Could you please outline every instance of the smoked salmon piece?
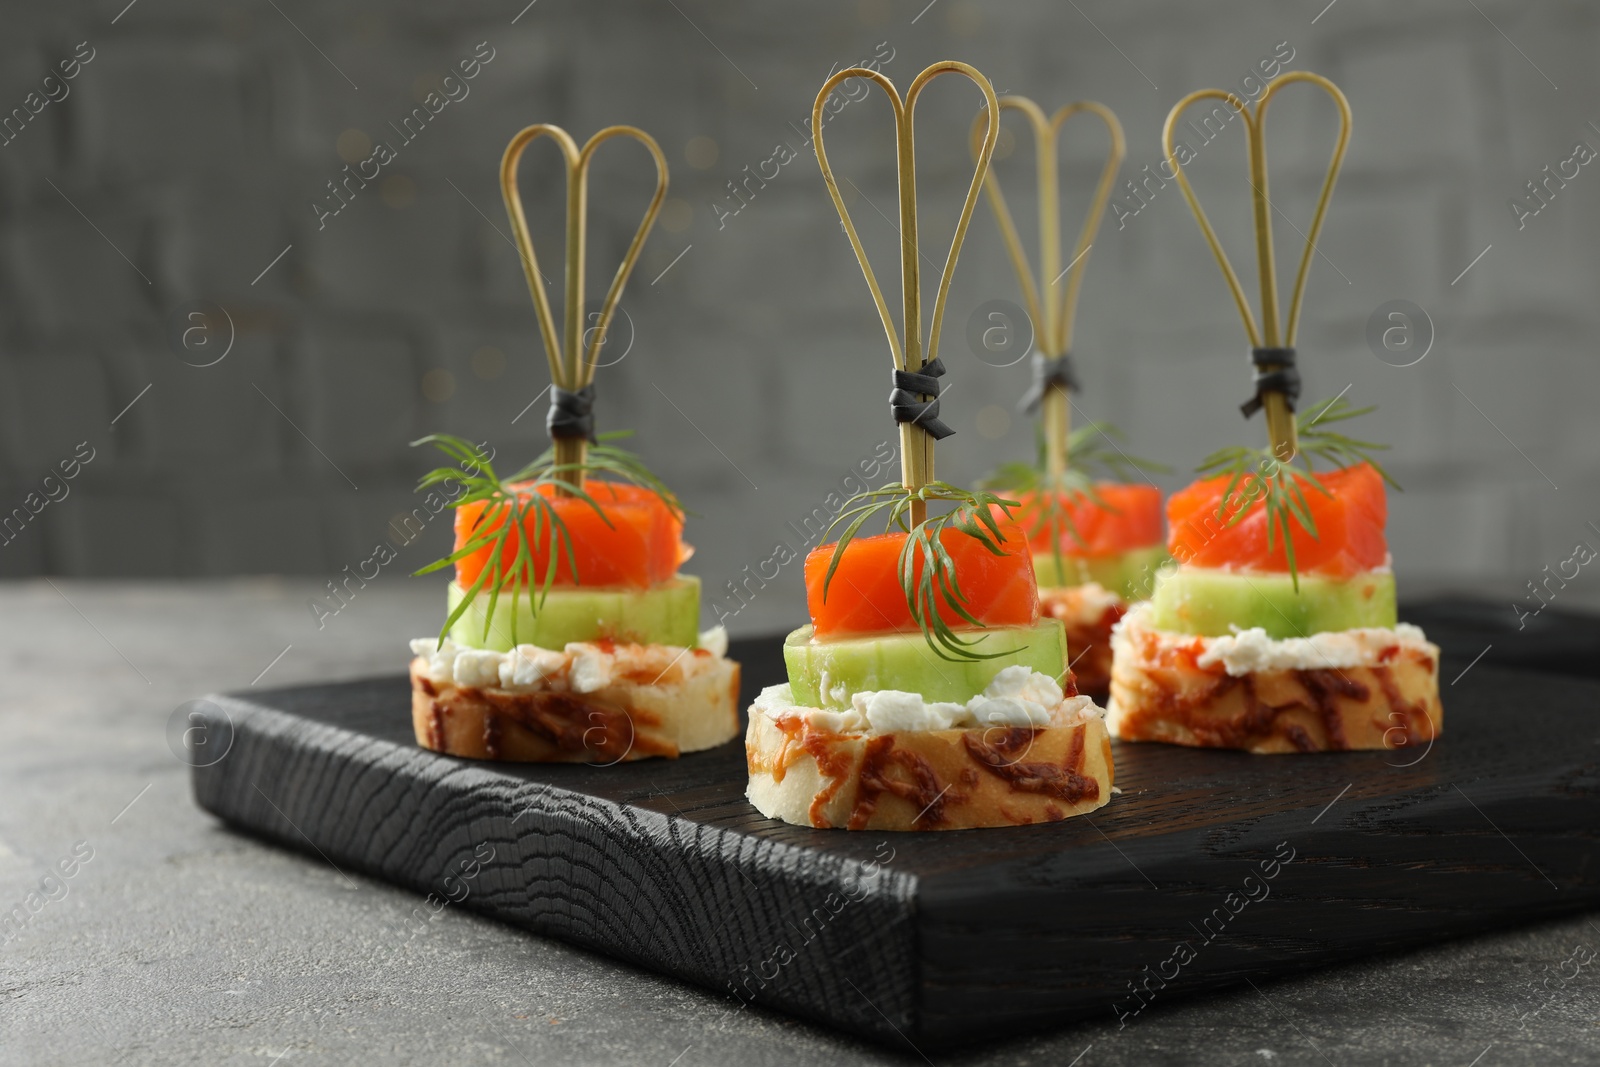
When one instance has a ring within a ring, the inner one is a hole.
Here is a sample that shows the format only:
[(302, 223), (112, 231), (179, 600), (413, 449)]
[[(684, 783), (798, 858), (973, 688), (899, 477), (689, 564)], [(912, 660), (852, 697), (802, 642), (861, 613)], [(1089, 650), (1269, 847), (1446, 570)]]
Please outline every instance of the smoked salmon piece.
[[(1071, 527), (1062, 522), (1058, 531), (1059, 550), (1066, 555), (1092, 557), (1117, 555), (1132, 549), (1161, 543), (1162, 536), (1162, 507), (1160, 490), (1153, 486), (1104, 482), (1095, 484), (1095, 491), (1104, 505), (1085, 494), (1058, 494)], [(1016, 521), (1028, 533), (1030, 544), (1036, 553), (1053, 551), (1047, 500), (1040, 493), (1024, 492), (1016, 495), (1022, 507), (1013, 510)]]
[[(1195, 482), (1168, 498), (1169, 551), (1180, 563), (1198, 567), (1279, 572), (1290, 570), (1281, 528), (1273, 530), (1273, 550), (1267, 549), (1267, 515), (1260, 488), (1251, 493), (1253, 475), (1241, 480), (1224, 508), (1222, 497), (1232, 476), (1225, 474)], [(1384, 478), (1367, 462), (1346, 468), (1316, 473), (1328, 495), (1303, 482), (1300, 486), (1316, 527), (1316, 536), (1291, 521), (1296, 571), (1345, 578), (1386, 565), (1389, 552), (1384, 532), (1387, 512)], [(1244, 517), (1229, 525), (1242, 512)]]
[[(851, 539), (824, 595), (824, 580), (836, 547), (831, 542), (809, 552), (805, 565), (807, 600), (815, 637), (918, 631), (900, 581), (899, 558), (908, 534), (899, 531)], [(1014, 523), (1000, 523), (1002, 556), (993, 554), (976, 538), (957, 529), (944, 529), (939, 540), (953, 561), (966, 612), (988, 627), (1031, 626), (1039, 620), (1038, 595), (1030, 551), (1021, 528)], [(973, 628), (958, 614), (940, 602), (939, 615), (951, 628)], [(919, 555), (914, 566), (919, 580), (924, 565)]]
[[(690, 552), (682, 542), (682, 521), (655, 492), (627, 483), (588, 480), (583, 487), (604, 515), (580, 497), (556, 497), (549, 483), (539, 487), (540, 494), (551, 499), (570, 536), (572, 563), (558, 540), (553, 585), (646, 589), (671, 579)], [(534, 539), (535, 518), (531, 511), (524, 516), (524, 536), (534, 560), (535, 584), (545, 581), (551, 532), (547, 521)], [(479, 501), (456, 508), (455, 543), (457, 551), (480, 532), (479, 522), (489, 504)], [(493, 549), (487, 545), (456, 561), (457, 584), (469, 590), (490, 563)], [(502, 575), (512, 575), (517, 553), (516, 539), (509, 535), (502, 550)], [(484, 530), (497, 530), (502, 519), (484, 519)]]

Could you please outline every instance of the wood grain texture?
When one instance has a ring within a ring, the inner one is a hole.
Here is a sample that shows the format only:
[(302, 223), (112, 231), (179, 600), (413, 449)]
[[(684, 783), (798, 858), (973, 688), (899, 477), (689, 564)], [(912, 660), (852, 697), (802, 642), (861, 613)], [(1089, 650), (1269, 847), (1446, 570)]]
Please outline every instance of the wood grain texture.
[[(1589, 906), (1600, 899), (1600, 684), (1478, 667), (1446, 694), (1451, 728), (1428, 753), (1367, 752), (1276, 757), (1116, 743), (1118, 795), (1103, 811), (1051, 825), (962, 832), (882, 834), (811, 830), (764, 819), (744, 800), (743, 748), (737, 743), (680, 759), (600, 767), (469, 763), (417, 749), (411, 738), (405, 677), (210, 698), (234, 726), (227, 758), (193, 773), (197, 802), (230, 823), (350, 869), (436, 895), (465, 885), (463, 906), (727, 993), (731, 1012), (746, 999), (890, 1043), (913, 1041), (923, 1050), (1095, 1016), (1110, 1017), (1213, 988)], [(783, 676), (777, 640), (736, 643), (731, 654), (745, 663), (746, 695)], [(470, 883), (445, 881), (486, 842), (496, 855)], [(1267, 879), (1261, 865), (1288, 851), (1294, 856)]]

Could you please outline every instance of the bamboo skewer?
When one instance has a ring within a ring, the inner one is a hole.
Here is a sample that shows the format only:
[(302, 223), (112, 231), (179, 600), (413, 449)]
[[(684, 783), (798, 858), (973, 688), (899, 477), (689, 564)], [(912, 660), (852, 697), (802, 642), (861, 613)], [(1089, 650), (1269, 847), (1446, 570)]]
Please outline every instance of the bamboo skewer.
[[(1035, 280), (996, 174), (990, 169), (984, 186), (1035, 327), (1036, 345), (1046, 359), (1059, 360), (1070, 351), (1077, 304), (1089, 250), (1095, 239), (1116, 174), (1126, 154), (1126, 141), (1119, 121), (1110, 109), (1095, 101), (1079, 101), (1062, 106), (1049, 118), (1033, 100), (1019, 96), (1000, 98), (1000, 108), (1017, 110), (1027, 118), (1035, 136), (1042, 288)], [(1066, 121), (1083, 112), (1101, 118), (1111, 136), (1111, 148), (1096, 187), (1067, 271), (1061, 271), (1059, 186), (1057, 152), (1059, 133)], [(1046, 470), (1052, 481), (1058, 481), (1068, 468), (1071, 407), (1067, 391), (1060, 385), (1052, 382), (1041, 399), (1040, 415), (1046, 438)], [(975, 152), (980, 128), (975, 120), (972, 135)], [(1063, 273), (1067, 283), (1057, 298)]]
[[(535, 310), (554, 386), (575, 394), (592, 384), (598, 355), (621, 294), (657, 215), (668, 188), (668, 166), (655, 139), (637, 127), (616, 124), (598, 131), (580, 149), (569, 133), (554, 125), (536, 123), (518, 132), (505, 148), (500, 169), (500, 184)], [(654, 194), (607, 291), (592, 333), (583, 329), (589, 166), (598, 146), (620, 135), (643, 143), (655, 162), (657, 178)], [(525, 148), (540, 136), (548, 136), (558, 144), (565, 162), (567, 202), (563, 323), (559, 338), (517, 184), (518, 163)], [(581, 486), (581, 467), (586, 460), (588, 440), (581, 436), (552, 436), (556, 466), (570, 468), (558, 478), (558, 492), (565, 496)], [(584, 346), (585, 333), (592, 339)]]
[[(815, 101), (812, 118), (813, 138), (820, 169), (873, 297), (888, 338), (895, 370), (919, 372), (937, 358), (942, 321), (954, 269), (998, 136), (998, 102), (990, 82), (972, 66), (953, 60), (931, 64), (914, 79), (903, 100), (889, 78), (874, 70), (857, 66), (836, 72), (824, 83)], [(896, 154), (900, 215), (903, 344), (837, 184), (823, 144), (823, 108), (834, 87), (852, 77), (865, 78), (881, 87), (890, 99), (896, 125)], [(976, 84), (984, 94), (989, 124), (940, 279), (925, 348), (922, 337), (914, 131), (914, 110), (919, 93), (932, 79), (947, 73), (961, 74)], [(934, 479), (934, 438), (914, 422), (901, 422), (900, 429), (902, 483), (913, 495)], [(926, 503), (918, 498), (911, 504), (911, 522), (914, 527), (926, 520)]]
[[(1243, 321), (1261, 373), (1292, 369), (1292, 364), (1263, 361), (1274, 350), (1285, 350), (1292, 356), (1310, 263), (1348, 144), (1352, 115), (1347, 99), (1333, 82), (1315, 73), (1297, 71), (1283, 74), (1264, 90), (1253, 109), (1233, 93), (1214, 89), (1196, 91), (1181, 99), (1172, 109), (1163, 128), (1163, 146), (1169, 164), (1211, 250), (1220, 267)], [(1276, 90), (1291, 82), (1307, 82), (1323, 89), (1333, 100), (1340, 115), (1340, 128), (1299, 263), (1286, 320), (1281, 329), (1264, 136), (1267, 107)], [(1173, 144), (1173, 131), (1179, 117), (1193, 102), (1218, 98), (1234, 109), (1243, 120), (1247, 143), (1262, 314), (1259, 329), (1242, 286), (1176, 156)], [(1272, 452), (1280, 462), (1288, 463), (1299, 451), (1292, 401), (1281, 390), (1264, 389), (1262, 397)]]

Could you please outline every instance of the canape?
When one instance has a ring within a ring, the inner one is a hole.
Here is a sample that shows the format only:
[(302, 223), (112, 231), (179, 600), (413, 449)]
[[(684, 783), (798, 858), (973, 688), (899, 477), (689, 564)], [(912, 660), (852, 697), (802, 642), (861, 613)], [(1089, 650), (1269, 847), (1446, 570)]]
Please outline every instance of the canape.
[[(1034, 464), (1015, 462), (1003, 465), (981, 484), (1014, 495), (1022, 505), (1019, 518), (1029, 536), (1044, 612), (1064, 623), (1079, 690), (1101, 699), (1108, 695), (1111, 666), (1110, 631), (1132, 602), (1148, 597), (1156, 569), (1165, 561), (1160, 491), (1152, 484), (1129, 484), (1130, 479), (1162, 466), (1132, 457), (1112, 439), (1120, 436), (1110, 424), (1097, 422), (1073, 430), (1071, 393), (1081, 391), (1071, 351), (1079, 293), (1091, 248), (1126, 146), (1121, 125), (1110, 109), (1094, 101), (1071, 102), (1048, 117), (1035, 102), (1019, 95), (999, 98), (1000, 108), (1021, 113), (1034, 133), (1039, 217), (1039, 273), (1036, 279), (1008, 208), (997, 174), (991, 169), (985, 180), (986, 191), (1027, 305), (1035, 347), (1030, 356), (1034, 382), (1020, 405), (1038, 420), (1038, 458)], [(1111, 144), (1069, 265), (1061, 267), (1057, 140), (1064, 123), (1079, 114), (1096, 116), (1107, 128)], [(973, 126), (974, 147), (979, 143), (986, 119), (980, 114)]]
[[(746, 748), (751, 803), (766, 816), (810, 827), (889, 830), (961, 829), (1053, 821), (1099, 808), (1110, 798), (1113, 770), (1103, 710), (1073, 688), (1062, 623), (1042, 617), (1027, 538), (1006, 510), (1017, 505), (987, 492), (963, 490), (931, 478), (933, 442), (954, 432), (939, 419), (939, 379), (945, 371), (936, 350), (943, 299), (999, 129), (990, 123), (940, 284), (926, 352), (922, 351), (919, 296), (914, 272), (905, 284), (906, 336), (902, 345), (828, 164), (822, 138), (822, 105), (837, 84), (852, 76), (873, 79), (895, 102), (901, 196), (908, 206), (916, 201), (910, 130), (917, 93), (932, 77), (960, 72), (981, 87), (991, 120), (999, 115), (991, 85), (965, 63), (934, 64), (917, 77), (903, 103), (887, 77), (858, 67), (840, 72), (824, 83), (813, 113), (814, 142), (824, 177), (882, 316), (895, 366), (891, 409), (900, 428), (901, 482), (858, 494), (845, 504), (834, 527), (838, 537), (808, 554), (805, 571), (810, 624), (789, 635), (784, 647), (789, 682), (764, 689), (750, 709)], [(902, 216), (903, 262), (917, 263), (915, 209)], [(882, 534), (860, 533), (873, 518), (884, 522)]]
[[(1349, 134), (1350, 107), (1336, 86), (1317, 75), (1292, 71), (1263, 92), (1253, 114), (1234, 96), (1213, 89), (1190, 95), (1168, 116), (1165, 137), (1168, 156), (1241, 311), (1256, 367), (1255, 394), (1242, 406), (1246, 417), (1265, 409), (1271, 443), (1266, 449), (1230, 448), (1214, 453), (1199, 468), (1210, 475), (1173, 496), (1168, 503), (1169, 547), (1177, 565), (1159, 575), (1151, 601), (1130, 611), (1114, 629), (1110, 726), (1119, 738), (1274, 753), (1431, 746), (1444, 724), (1438, 689), (1439, 651), (1418, 628), (1397, 622), (1394, 579), (1385, 537), (1387, 475), (1371, 456), (1380, 445), (1347, 437), (1339, 424), (1372, 410), (1353, 408), (1341, 395), (1295, 414), (1300, 384), (1293, 343), (1306, 274)], [(1297, 80), (1324, 88), (1340, 110), (1341, 130), (1309, 233), (1281, 339), (1260, 123), (1274, 91)], [(1260, 327), (1186, 179), (1172, 142), (1173, 124), (1190, 101), (1222, 97), (1242, 112), (1252, 166), (1263, 313)]]
[(764, 689), (751, 708), (746, 743), (750, 800), (763, 814), (803, 825), (887, 830), (948, 829), (1053, 821), (1100, 807), (1109, 800), (1113, 769), (1103, 709), (1075, 690), (1067, 664), (1067, 640), (1060, 621), (1042, 617), (1025, 537), (1015, 523), (1001, 522), (978, 535), (950, 525), (936, 532), (947, 561), (940, 578), (961, 590), (964, 600), (937, 605), (948, 646), (928, 637), (915, 619), (900, 581), (900, 567), (909, 553), (922, 577), (924, 541), (900, 531), (819, 546), (808, 555), (805, 569), (811, 624), (791, 633), (783, 646), (789, 682)]
[[(1293, 488), (1268, 487), (1265, 479), (1224, 474), (1200, 481), (1172, 497), (1168, 506), (1174, 566), (1159, 574), (1152, 601), (1134, 607), (1115, 630), (1110, 727), (1119, 738), (1272, 752), (1419, 747), (1430, 744), (1444, 725), (1438, 689), (1439, 651), (1417, 627), (1397, 622), (1394, 578), (1384, 536), (1386, 505), (1384, 479), (1370, 462), (1309, 475), (1292, 472)], [(1276, 519), (1262, 497), (1270, 491), (1298, 494), (1316, 532), (1292, 521), (1287, 543), (1280, 529), (1269, 549), (1269, 530)], [(1314, 429), (1301, 437), (1302, 449), (1315, 443)], [(1321, 422), (1350, 414), (1336, 411)]]
[[(459, 437), (424, 437), (456, 462), (425, 475), (420, 487), (447, 494), (456, 513), (453, 553), (417, 573), (453, 569), (446, 622), (439, 636), (412, 641), (413, 726), (420, 746), (457, 756), (496, 760), (610, 763), (694, 752), (725, 743), (738, 734), (739, 665), (729, 658), (723, 629), (698, 633), (700, 581), (678, 571), (692, 551), (682, 542), (683, 512), (675, 496), (633, 455), (611, 443), (619, 434), (595, 433), (593, 374), (608, 322), (667, 188), (666, 163), (652, 138), (633, 127), (609, 127), (580, 150), (564, 130), (532, 125), (512, 139), (502, 164), (502, 186), (543, 334), (553, 380), (547, 425), (552, 447), (508, 477), (497, 474), (487, 453)], [(516, 186), (517, 161), (526, 145), (540, 135), (554, 138), (567, 158), (570, 185), (583, 186), (593, 146), (614, 136), (633, 137), (649, 149), (657, 165), (657, 191), (608, 292), (596, 329), (585, 332), (575, 309), (582, 309), (582, 219), (568, 301), (563, 344), (559, 345)]]

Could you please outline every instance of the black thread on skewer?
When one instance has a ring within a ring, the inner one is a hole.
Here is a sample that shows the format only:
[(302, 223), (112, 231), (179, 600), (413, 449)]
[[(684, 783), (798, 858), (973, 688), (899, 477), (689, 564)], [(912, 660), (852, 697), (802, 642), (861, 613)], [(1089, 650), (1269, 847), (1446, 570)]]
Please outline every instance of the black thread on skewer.
[(1293, 412), (1301, 390), (1301, 379), (1296, 366), (1296, 350), (1292, 347), (1254, 347), (1251, 353), (1252, 361), (1257, 369), (1254, 377), (1255, 395), (1240, 406), (1245, 418), (1249, 418), (1263, 408), (1266, 393), (1279, 393), (1284, 397), (1289, 410)]
[[(942, 422), (939, 418), (941, 384), (938, 379), (947, 371), (940, 358), (925, 363), (920, 371), (893, 370), (894, 388), (889, 397), (892, 413), (896, 423), (916, 423), (937, 441), (955, 434), (954, 430)], [(929, 396), (930, 400), (922, 401), (920, 396)]]
[(593, 382), (576, 391), (571, 391), (552, 385), (551, 404), (547, 416), (546, 425), (549, 436), (553, 439), (586, 439), (592, 444), (597, 444), (593, 412), (594, 387)]
[(1020, 401), (1019, 407), (1030, 415), (1037, 414), (1044, 397), (1051, 386), (1058, 386), (1067, 392), (1079, 392), (1081, 388), (1070, 353), (1062, 353), (1057, 359), (1048, 357), (1036, 349), (1031, 356), (1033, 379), (1031, 386)]

